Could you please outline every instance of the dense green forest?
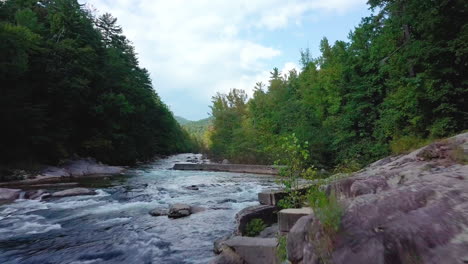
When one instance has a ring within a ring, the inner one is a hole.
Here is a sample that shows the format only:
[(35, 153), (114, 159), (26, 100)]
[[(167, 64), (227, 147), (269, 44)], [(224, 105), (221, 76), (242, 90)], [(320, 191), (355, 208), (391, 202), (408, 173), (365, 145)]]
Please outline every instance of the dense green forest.
[(212, 157), (225, 158), (235, 162), (264, 163), (269, 164), (278, 159), (284, 137), (293, 135), (301, 142), (307, 142), (310, 153), (309, 163), (319, 167), (329, 168), (339, 166), (358, 168), (391, 153), (398, 153), (418, 146), (428, 140), (444, 137), (467, 128), (467, 116), (468, 81), (467, 77), (468, 33), (468, 2), (463, 0), (443, 1), (410, 0), (405, 1), (369, 0), (368, 4), (373, 12), (360, 23), (349, 35), (348, 41), (337, 41), (331, 45), (325, 37), (320, 44), (321, 55), (313, 58), (308, 49), (301, 52), (300, 60), (302, 67), (301, 72), (292, 71), (283, 77), (275, 67), (268, 84), (257, 83), (253, 97), (249, 101), (244, 91), (235, 89), (226, 94), (217, 94), (212, 100), (213, 128), (210, 132), (210, 150)]
[(139, 66), (137, 56), (131, 43), (124, 35), (115, 18), (108, 13), (98, 17), (75, 0), (0, 0), (0, 79), (1, 85), (0, 108), (0, 121), (3, 135), (0, 139), (0, 160), (6, 163), (21, 160), (32, 160), (40, 162), (53, 162), (76, 155), (94, 157), (101, 161), (116, 164), (127, 164), (150, 158), (157, 154), (167, 154), (193, 150), (193, 145), (187, 133), (181, 129), (168, 108), (153, 89), (148, 72)]

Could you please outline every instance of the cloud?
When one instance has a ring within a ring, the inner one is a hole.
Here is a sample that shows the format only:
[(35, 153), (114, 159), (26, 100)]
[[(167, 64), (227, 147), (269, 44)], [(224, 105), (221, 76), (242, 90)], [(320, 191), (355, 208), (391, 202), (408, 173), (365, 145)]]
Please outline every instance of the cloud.
[[(192, 1), (184, 0), (79, 0), (83, 3), (95, 8), (101, 13), (108, 12), (115, 16), (123, 27), (124, 33), (135, 45), (141, 65), (150, 71), (155, 89), (177, 114), (183, 114), (185, 110), (175, 102), (165, 100), (175, 100), (177, 93), (192, 98), (195, 104), (209, 104), (209, 99), (218, 91), (225, 92), (234, 87), (250, 91), (256, 82), (268, 78), (271, 60), (280, 57), (282, 52), (279, 48), (262, 44), (259, 36), (263, 33), (286, 28), (290, 25), (299, 25), (314, 11), (340, 13), (366, 1), (364, 0), (314, 0), (310, 1), (250, 0), (221, 1), (203, 0)], [(287, 62), (284, 67), (288, 69), (299, 67)]]

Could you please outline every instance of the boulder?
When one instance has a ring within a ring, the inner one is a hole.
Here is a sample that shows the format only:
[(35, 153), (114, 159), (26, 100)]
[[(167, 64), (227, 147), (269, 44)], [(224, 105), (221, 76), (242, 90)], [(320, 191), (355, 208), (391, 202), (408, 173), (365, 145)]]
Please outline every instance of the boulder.
[(466, 162), (466, 153), (468, 153), (468, 132), (397, 157), (383, 159), (345, 178), (332, 183), (327, 187), (327, 192), (336, 194), (342, 205), (343, 214), (340, 220), (341, 224), (338, 232), (326, 232), (319, 221), (310, 216), (300, 218), (288, 234), (288, 250), (289, 258), (292, 263), (322, 263), (322, 259), (337, 264), (374, 263), (378, 264), (393, 263), (464, 263), (468, 261), (468, 179), (468, 166)]
[(262, 238), (273, 238), (277, 236), (278, 234), (278, 224), (273, 224), (272, 226), (268, 227), (267, 227), (263, 230), (260, 233), (257, 237)]
[(189, 216), (191, 213), (191, 209), (190, 205), (178, 203), (171, 205), (169, 209), (168, 216), (170, 218), (179, 218)]
[(246, 237), (236, 236), (224, 242), (224, 245), (232, 249), (236, 253), (248, 264), (272, 264), (281, 263), (278, 259), (276, 254), (276, 250), (278, 243), (276, 238), (266, 238)]
[(22, 191), (18, 189), (0, 188), (0, 202), (4, 202), (13, 201), (18, 198), (19, 198), (21, 192)]
[(289, 232), (290, 230), (298, 220), (302, 217), (307, 215), (312, 214), (312, 209), (307, 207), (303, 207), (305, 208), (294, 208), (284, 209), (278, 212), (278, 219), (279, 231), (283, 233)]
[(224, 242), (226, 241), (233, 237), (233, 235), (232, 234), (221, 237), (215, 240), (213, 244), (213, 251), (215, 254), (219, 254), (222, 252), (224, 245), (225, 247)]
[(245, 230), (248, 223), (253, 219), (257, 218), (262, 220), (268, 226), (269, 226), (277, 222), (277, 209), (275, 206), (267, 205), (257, 205), (249, 207), (243, 209), (236, 214), (236, 220), (237, 224), (236, 235), (244, 235), (246, 230)]
[(214, 258), (210, 263), (211, 264), (245, 264), (246, 262), (235, 252), (230, 248), (225, 246), (224, 246), (222, 250), (221, 254)]
[(27, 199), (36, 200), (40, 200), (42, 198), (46, 198), (50, 196), (50, 193), (49, 193), (44, 190), (40, 189), (38, 190), (30, 191), (26, 192), (25, 197)]
[(89, 195), (94, 195), (97, 193), (93, 190), (92, 190), (85, 188), (71, 188), (73, 189), (69, 189), (61, 191), (56, 192), (51, 195), (51, 197), (65, 197), (70, 196)]
[(287, 245), (288, 259), (293, 263), (299, 263), (303, 259), (304, 255), (304, 248), (306, 244), (310, 240), (308, 231), (310, 226), (314, 220), (314, 214), (309, 214), (311, 215), (302, 216), (294, 225), (289, 232), (287, 236)]
[(152, 210), (149, 213), (150, 215), (155, 216), (165, 216), (169, 214), (168, 209), (162, 208), (156, 208)]
[(222, 164), (230, 164), (230, 162), (226, 159), (225, 158), (222, 162)]
[(192, 185), (190, 186), (186, 186), (185, 189), (192, 190), (199, 190), (199, 187), (196, 185)]

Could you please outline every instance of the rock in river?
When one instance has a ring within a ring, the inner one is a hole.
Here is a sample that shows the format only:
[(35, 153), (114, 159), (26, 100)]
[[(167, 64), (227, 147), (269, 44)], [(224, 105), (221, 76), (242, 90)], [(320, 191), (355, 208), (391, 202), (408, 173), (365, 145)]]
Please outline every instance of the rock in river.
[(20, 194), (21, 190), (17, 189), (0, 188), (0, 202), (11, 201), (12, 201), (18, 198)]
[(154, 209), (149, 212), (150, 215), (155, 216), (164, 216), (168, 215), (168, 210), (164, 208), (156, 208)]
[(65, 197), (70, 196), (87, 195), (94, 195), (97, 193), (93, 190), (92, 190), (85, 188), (71, 188), (73, 189), (69, 189), (53, 193), (52, 196), (53, 197)]
[(168, 217), (171, 218), (177, 218), (189, 216), (191, 213), (191, 209), (190, 205), (178, 203), (177, 203), (170, 206), (169, 211)]

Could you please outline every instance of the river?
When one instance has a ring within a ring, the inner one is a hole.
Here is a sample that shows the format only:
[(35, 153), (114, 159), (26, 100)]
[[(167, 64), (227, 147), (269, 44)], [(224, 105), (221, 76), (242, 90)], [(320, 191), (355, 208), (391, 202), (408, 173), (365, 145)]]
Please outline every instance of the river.
[[(276, 185), (274, 177), (269, 176), (235, 173), (188, 171), (171, 170), (174, 163), (185, 160), (195, 154), (179, 154), (128, 170), (124, 176), (113, 177), (104, 185), (96, 189), (99, 194), (92, 196), (79, 196), (41, 201), (31, 200), (18, 200), (13, 203), (0, 206), (0, 263), (66, 263), (81, 264), (104, 263), (208, 263), (213, 256), (213, 241), (232, 232), (235, 227), (235, 214), (244, 207), (258, 204), (257, 193), (264, 189), (270, 188)], [(206, 211), (197, 213), (185, 218), (170, 219), (166, 216), (155, 217), (148, 214), (149, 210), (159, 207), (165, 207), (178, 202), (205, 207)], [(189, 190), (184, 187), (197, 184), (200, 190)]]

